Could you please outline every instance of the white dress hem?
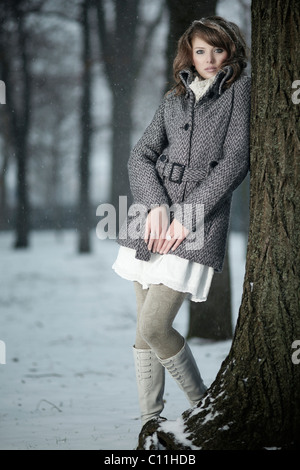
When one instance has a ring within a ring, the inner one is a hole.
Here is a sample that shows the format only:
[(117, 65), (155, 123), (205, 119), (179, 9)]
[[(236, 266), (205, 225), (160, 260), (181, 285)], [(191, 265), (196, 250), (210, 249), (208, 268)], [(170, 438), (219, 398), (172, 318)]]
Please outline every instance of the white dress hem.
[(120, 247), (118, 256), (112, 268), (118, 275), (125, 279), (133, 282), (136, 281), (140, 283), (145, 290), (152, 284), (162, 284), (174, 290), (187, 293), (187, 299), (196, 302), (205, 302), (208, 296), (214, 272), (213, 268), (196, 263), (192, 263), (180, 258), (175, 255), (166, 255), (152, 254), (150, 262), (143, 261), (135, 259), (135, 250), (125, 247)]

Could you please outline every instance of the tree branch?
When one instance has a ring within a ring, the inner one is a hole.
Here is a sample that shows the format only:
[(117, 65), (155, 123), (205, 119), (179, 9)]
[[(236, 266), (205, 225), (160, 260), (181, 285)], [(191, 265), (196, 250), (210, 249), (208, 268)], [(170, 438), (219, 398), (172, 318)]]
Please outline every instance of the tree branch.
[(103, 0), (93, 0), (93, 3), (96, 9), (99, 28), (98, 26), (98, 32), (100, 51), (102, 51), (102, 55), (104, 56), (104, 65), (108, 79), (111, 80), (112, 78), (112, 70), (113, 66), (111, 66), (110, 61), (106, 60), (109, 55), (109, 45), (113, 45), (112, 35), (109, 31), (106, 24), (105, 20), (105, 16)]
[(165, 1), (162, 1), (160, 7), (159, 11), (154, 19), (149, 25), (147, 29), (143, 39), (138, 42), (135, 52), (134, 61), (134, 67), (135, 75), (138, 75), (142, 67), (144, 62), (143, 60), (143, 56), (147, 56), (148, 52), (150, 48), (152, 39), (154, 32), (159, 24), (161, 20), (165, 7)]

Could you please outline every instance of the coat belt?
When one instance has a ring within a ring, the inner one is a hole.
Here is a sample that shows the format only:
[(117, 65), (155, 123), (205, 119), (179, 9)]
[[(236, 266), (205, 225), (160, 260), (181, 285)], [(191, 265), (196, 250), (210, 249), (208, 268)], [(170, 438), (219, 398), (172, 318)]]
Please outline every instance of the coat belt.
[(161, 155), (158, 160), (156, 164), (156, 168), (160, 176), (166, 178), (171, 182), (179, 184), (183, 182), (187, 182), (192, 181), (198, 182), (205, 178), (208, 174), (207, 169), (195, 168), (180, 163), (174, 162), (169, 162), (167, 155)]

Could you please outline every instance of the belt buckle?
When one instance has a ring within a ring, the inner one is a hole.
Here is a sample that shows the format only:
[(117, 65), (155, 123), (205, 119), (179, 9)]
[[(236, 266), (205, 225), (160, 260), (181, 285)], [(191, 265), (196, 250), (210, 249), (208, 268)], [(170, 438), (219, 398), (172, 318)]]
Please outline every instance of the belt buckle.
[[(182, 181), (185, 168), (185, 165), (179, 163), (173, 162), (172, 165), (171, 171), (169, 177), (169, 181), (174, 183), (181, 184)], [(173, 175), (174, 167), (179, 167), (181, 170), (179, 177), (176, 179), (173, 178)]]

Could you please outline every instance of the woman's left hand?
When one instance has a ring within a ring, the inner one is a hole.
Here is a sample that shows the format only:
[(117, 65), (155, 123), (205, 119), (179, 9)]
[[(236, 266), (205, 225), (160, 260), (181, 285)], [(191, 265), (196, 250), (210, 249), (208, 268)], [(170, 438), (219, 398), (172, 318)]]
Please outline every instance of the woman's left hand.
[(177, 219), (174, 219), (166, 233), (164, 242), (163, 243), (159, 250), (158, 250), (160, 254), (167, 254), (170, 250), (174, 251), (183, 241), (187, 236), (189, 234), (189, 230), (184, 227)]

